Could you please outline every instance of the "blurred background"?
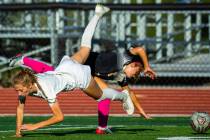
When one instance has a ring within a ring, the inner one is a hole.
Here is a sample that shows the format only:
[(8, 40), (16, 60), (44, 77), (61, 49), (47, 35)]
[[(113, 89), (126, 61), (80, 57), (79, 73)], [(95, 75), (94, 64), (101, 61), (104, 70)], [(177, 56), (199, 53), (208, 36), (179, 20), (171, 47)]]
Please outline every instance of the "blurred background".
[(153, 81), (146, 77), (142, 77), (136, 84), (136, 86), (159, 86), (163, 87), (168, 86), (198, 86), (206, 87), (210, 86), (210, 0), (118, 0), (103, 0), (99, 1), (95, 0), (0, 0), (0, 85), (3, 87), (11, 87), (10, 79), (17, 69), (8, 67), (8, 59), (18, 54), (21, 54), (35, 58), (56, 66), (64, 54), (70, 55), (74, 53), (80, 45), (80, 41), (82, 33), (90, 18), (93, 16), (95, 4), (100, 2), (110, 7), (111, 11), (99, 23), (94, 36), (93, 42), (93, 51), (99, 52), (104, 51), (115, 50), (121, 51), (134, 44), (143, 44), (147, 52), (151, 66), (157, 73), (157, 78)]

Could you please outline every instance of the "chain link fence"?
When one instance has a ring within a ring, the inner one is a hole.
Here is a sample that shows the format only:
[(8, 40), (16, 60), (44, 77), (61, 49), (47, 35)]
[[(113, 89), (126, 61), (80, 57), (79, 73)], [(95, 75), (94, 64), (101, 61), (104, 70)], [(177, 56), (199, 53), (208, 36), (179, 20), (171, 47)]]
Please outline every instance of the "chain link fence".
[[(163, 5), (149, 4), (138, 4), (120, 3), (120, 5), (114, 2), (107, 5), (112, 9), (110, 13), (105, 16), (100, 22), (96, 30), (93, 42), (94, 47), (93, 51), (102, 51), (116, 49), (124, 50), (134, 43), (143, 44), (147, 51), (149, 60), (152, 68), (157, 72), (157, 78), (153, 81), (144, 76), (135, 84), (157, 86), (209, 86), (210, 76), (210, 15), (209, 4), (167, 4)], [(5, 4), (0, 4), (0, 18), (2, 22), (0, 24), (0, 73), (1, 85), (6, 86), (10, 85), (9, 79), (13, 74), (15, 70), (8, 67), (8, 59), (19, 53), (44, 61), (51, 64), (56, 65), (64, 54), (70, 55), (74, 53), (80, 45), (80, 38), (87, 22), (93, 16), (95, 3), (63, 3), (41, 3), (28, 1), (26, 4), (24, 2), (16, 5), (11, 5), (9, 2)]]

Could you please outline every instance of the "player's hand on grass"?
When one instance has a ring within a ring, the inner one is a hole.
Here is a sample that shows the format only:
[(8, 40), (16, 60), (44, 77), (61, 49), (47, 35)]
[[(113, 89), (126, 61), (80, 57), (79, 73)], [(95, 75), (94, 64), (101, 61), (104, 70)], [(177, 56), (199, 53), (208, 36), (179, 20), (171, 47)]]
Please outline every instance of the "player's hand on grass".
[(15, 136), (14, 134), (12, 137), (22, 137), (21, 131), (19, 128), (17, 129), (16, 130)]
[(16, 133), (15, 137), (19, 138), (23, 136), (21, 134), (17, 134)]
[(36, 125), (32, 124), (25, 124), (21, 126), (21, 130), (26, 131), (31, 131), (37, 129)]
[(19, 138), (23, 136), (22, 135), (20, 132), (16, 132), (16, 134), (10, 137), (15, 137)]
[(143, 115), (142, 113), (142, 116), (146, 119), (152, 119), (149, 115), (145, 114)]

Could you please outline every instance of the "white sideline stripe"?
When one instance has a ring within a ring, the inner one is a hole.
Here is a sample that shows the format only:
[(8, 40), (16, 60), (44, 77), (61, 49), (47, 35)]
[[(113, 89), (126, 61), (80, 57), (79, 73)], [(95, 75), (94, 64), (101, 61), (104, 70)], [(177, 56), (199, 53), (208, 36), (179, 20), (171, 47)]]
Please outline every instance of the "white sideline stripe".
[[(40, 131), (55, 130), (62, 130), (71, 129), (75, 129), (90, 128), (95, 128), (98, 126), (94, 125), (81, 126), (73, 125), (64, 125), (60, 124), (62, 125), (56, 125), (56, 127), (50, 128), (46, 128), (38, 129), (35, 131)], [(4, 130), (0, 131), (0, 133), (11, 132), (15, 132), (15, 130)], [(111, 127), (109, 128), (114, 127), (125, 127), (125, 125), (113, 125), (108, 127)], [(57, 126), (69, 126), (67, 127), (63, 127), (65, 128), (59, 127)]]
[[(39, 131), (54, 130), (59, 130), (74, 129), (89, 128), (95, 128), (98, 126), (94, 125), (88, 125), (84, 126), (74, 125), (70, 125), (60, 124), (58, 125), (54, 125), (50, 126), (53, 128), (43, 128), (35, 130), (35, 131)], [(112, 128), (112, 127), (114, 128), (125, 127), (129, 125), (110, 125), (107, 127)], [(15, 132), (15, 130), (0, 130), (0, 133), (11, 132)], [(177, 125), (160, 125), (163, 127), (169, 127), (167, 126), (173, 127), (177, 127)], [(136, 127), (134, 126), (140, 126), (138, 125), (132, 125), (132, 126)], [(165, 139), (164, 137), (163, 140), (165, 140)], [(160, 140), (162, 139), (162, 138), (160, 138)], [(166, 140), (168, 140), (167, 138)], [(170, 138), (169, 140), (171, 140)], [(172, 140), (174, 140), (173, 138)]]
[(156, 139), (161, 140), (209, 140), (210, 138), (210, 137), (190, 137), (184, 136), (180, 136), (178, 137), (161, 137)]

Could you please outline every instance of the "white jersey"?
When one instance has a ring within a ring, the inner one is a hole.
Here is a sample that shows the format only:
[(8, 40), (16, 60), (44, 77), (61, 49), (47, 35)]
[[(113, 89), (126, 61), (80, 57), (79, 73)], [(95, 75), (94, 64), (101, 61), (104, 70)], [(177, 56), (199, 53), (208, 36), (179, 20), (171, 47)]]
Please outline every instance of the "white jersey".
[[(84, 89), (87, 88), (90, 82), (91, 78), (91, 71), (89, 66), (80, 64), (77, 62), (73, 60), (68, 56), (64, 56), (61, 61), (57, 68), (53, 71), (49, 71), (44, 73), (37, 74), (37, 81), (40, 86), (41, 86), (42, 90), (36, 85), (38, 90), (37, 93), (32, 93), (31, 96), (34, 96), (43, 98), (49, 102), (49, 103), (53, 103), (56, 101), (56, 97), (58, 93), (64, 90), (72, 90), (76, 88)], [(42, 91), (43, 89), (43, 93)]]

